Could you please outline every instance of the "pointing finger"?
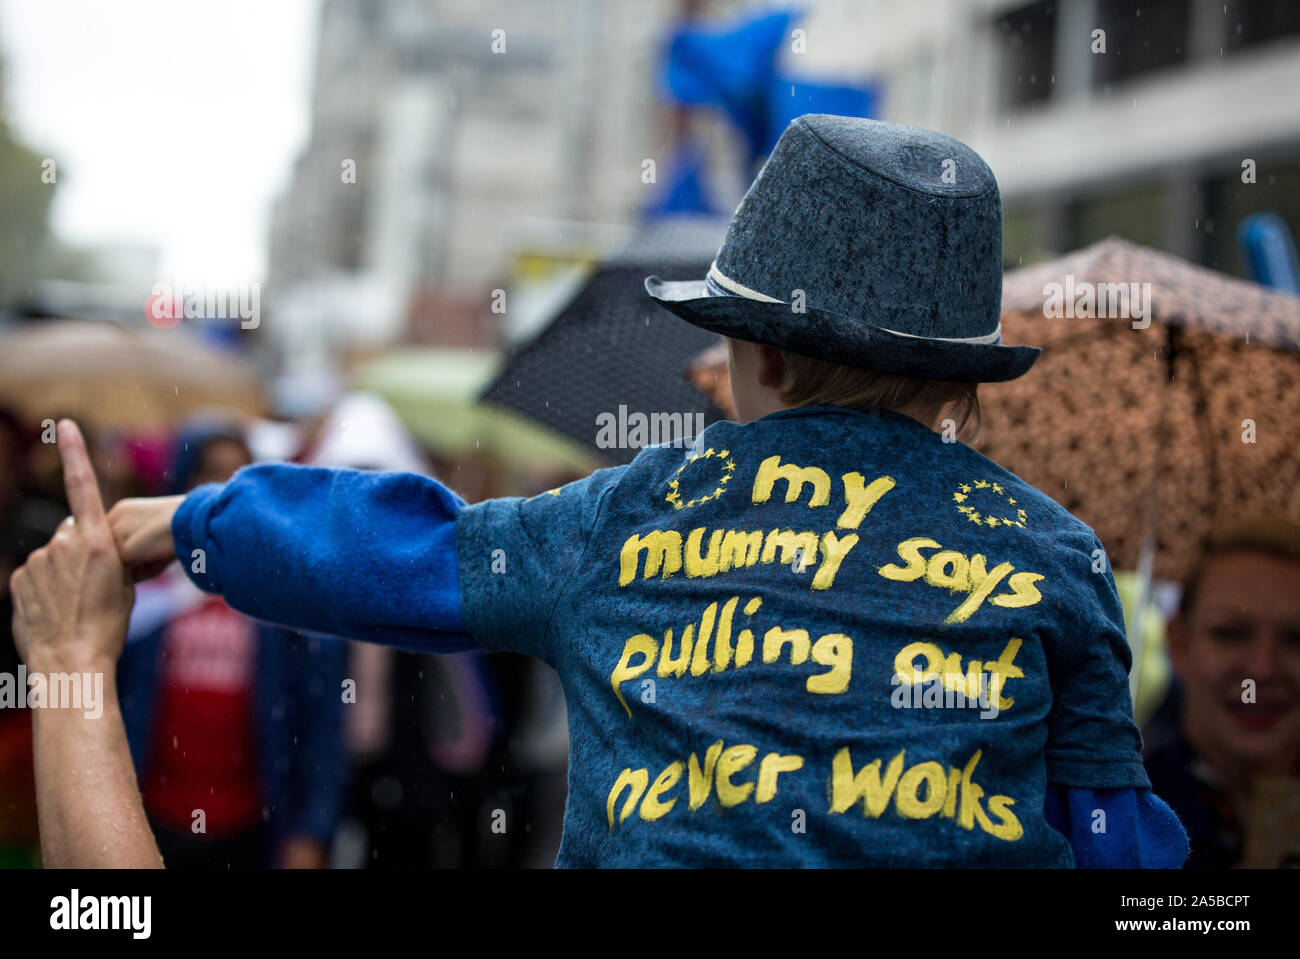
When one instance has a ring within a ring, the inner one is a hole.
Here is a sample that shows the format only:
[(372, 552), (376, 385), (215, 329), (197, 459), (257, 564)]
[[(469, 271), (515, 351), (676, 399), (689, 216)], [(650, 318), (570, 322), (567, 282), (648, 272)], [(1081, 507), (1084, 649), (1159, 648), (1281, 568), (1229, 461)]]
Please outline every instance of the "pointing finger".
[(105, 514), (94, 472), (81, 433), (73, 421), (65, 419), (59, 422), (57, 435), (59, 451), (62, 463), (65, 489), (69, 504), (77, 523), (87, 529), (105, 524)]

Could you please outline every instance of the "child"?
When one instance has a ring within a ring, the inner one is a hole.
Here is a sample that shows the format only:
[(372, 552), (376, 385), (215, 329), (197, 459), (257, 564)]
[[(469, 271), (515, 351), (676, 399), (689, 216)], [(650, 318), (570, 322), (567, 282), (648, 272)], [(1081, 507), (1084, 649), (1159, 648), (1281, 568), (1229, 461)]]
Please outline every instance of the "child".
[(559, 865), (1061, 866), (1182, 864), (1186, 839), (1170, 811), (1150, 794), (1126, 683), (1129, 658), (1119, 601), (1097, 537), (1059, 505), (953, 438), (977, 407), (976, 383), (1023, 375), (1040, 351), (999, 343), (1001, 205), (994, 177), (978, 155), (953, 138), (896, 124), (809, 114), (788, 127), (738, 209), (708, 278), (699, 282), (646, 281), (652, 297), (688, 321), (726, 335), (738, 421), (712, 424), (688, 451), (667, 444), (643, 450), (634, 462), (528, 499), (499, 499), (468, 506), (438, 482), (419, 476), (258, 465), (179, 501), (125, 501), (109, 517), (124, 560), (135, 565), (178, 556), (195, 582), (251, 616), (363, 640), (445, 652), (477, 647), (531, 653), (556, 667), (567, 694), (571, 738), (569, 790)]

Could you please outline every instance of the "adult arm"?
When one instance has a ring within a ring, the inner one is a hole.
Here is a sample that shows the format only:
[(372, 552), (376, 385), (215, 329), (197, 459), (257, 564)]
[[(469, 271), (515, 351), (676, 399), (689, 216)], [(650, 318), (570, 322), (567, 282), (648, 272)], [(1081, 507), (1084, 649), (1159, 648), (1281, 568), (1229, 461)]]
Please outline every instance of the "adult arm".
[[(42, 858), (48, 868), (160, 868), (163, 864), (144, 811), (118, 705), (114, 666), (122, 650), (133, 598), (131, 581), (116, 552), (82, 437), (71, 421), (61, 421), (56, 431), (71, 515), (46, 546), (36, 550), (10, 580), (14, 603), (14, 634), (18, 651), (32, 673), (82, 674), (84, 708), (39, 707), (32, 710), (35, 773)], [(92, 704), (85, 696), (87, 676), (98, 701)]]

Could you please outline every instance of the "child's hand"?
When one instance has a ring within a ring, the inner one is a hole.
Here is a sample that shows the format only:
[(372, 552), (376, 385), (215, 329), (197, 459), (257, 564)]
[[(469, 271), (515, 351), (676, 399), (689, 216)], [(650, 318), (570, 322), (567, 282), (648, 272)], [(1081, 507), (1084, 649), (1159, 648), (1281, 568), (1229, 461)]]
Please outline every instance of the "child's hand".
[(109, 510), (107, 518), (119, 555), (136, 582), (155, 576), (168, 566), (175, 558), (171, 524), (173, 516), (185, 496), (122, 499)]

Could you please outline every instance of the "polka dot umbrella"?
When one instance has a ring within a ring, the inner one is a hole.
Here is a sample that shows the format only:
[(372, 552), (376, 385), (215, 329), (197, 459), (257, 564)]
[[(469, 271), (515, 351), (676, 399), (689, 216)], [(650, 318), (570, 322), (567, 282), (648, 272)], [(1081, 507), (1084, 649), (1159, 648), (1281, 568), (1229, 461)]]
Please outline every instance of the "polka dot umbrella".
[(980, 387), (985, 424), (975, 447), (1053, 497), (1097, 531), (1115, 569), (1137, 569), (1144, 544), (1154, 551), (1152, 576), (1178, 580), (1207, 530), (1221, 521), (1249, 516), (1300, 516), (1300, 299), (1217, 273), (1163, 253), (1112, 238), (1056, 260), (1008, 273), (1003, 280), (1003, 341), (1038, 345), (1045, 351), (1033, 369), (1019, 380)]

